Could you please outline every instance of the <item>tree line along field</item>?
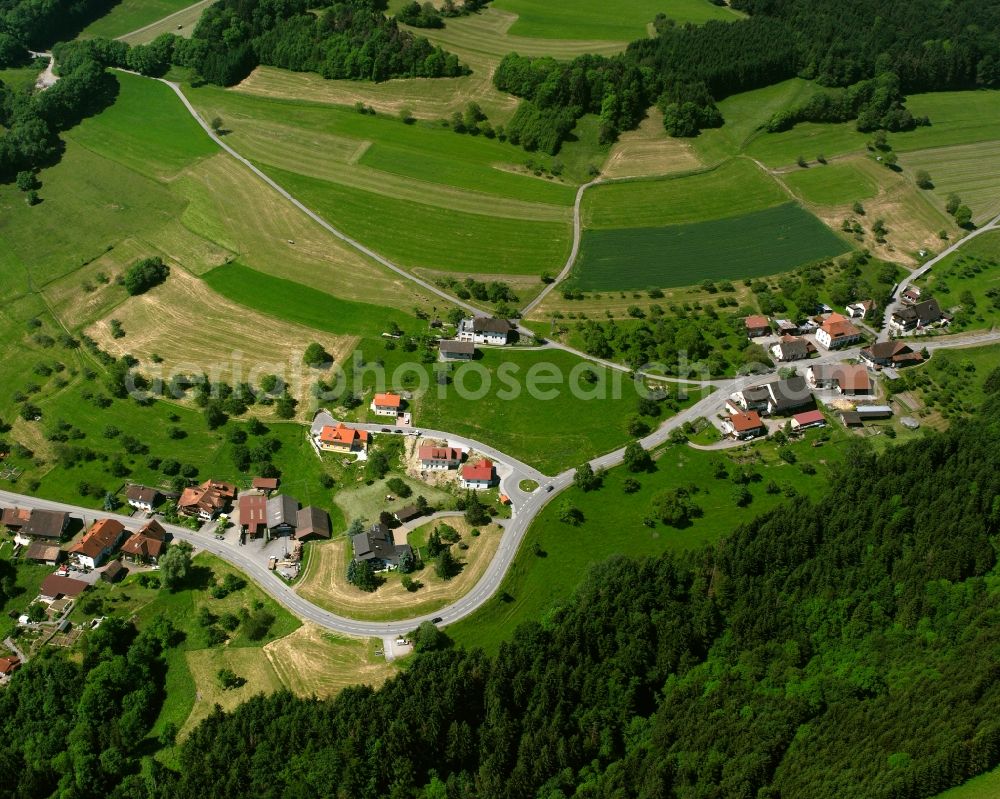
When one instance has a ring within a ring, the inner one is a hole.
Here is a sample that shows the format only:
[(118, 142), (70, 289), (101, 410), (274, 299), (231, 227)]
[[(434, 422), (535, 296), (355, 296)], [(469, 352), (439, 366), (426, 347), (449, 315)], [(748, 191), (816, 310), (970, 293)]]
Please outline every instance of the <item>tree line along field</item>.
[[(465, 647), (482, 647), (494, 653), (521, 622), (542, 619), (566, 601), (587, 571), (608, 558), (618, 555), (641, 558), (665, 552), (693, 549), (727, 534), (743, 520), (767, 511), (781, 501), (781, 492), (769, 495), (767, 488), (772, 481), (782, 488), (791, 483), (800, 493), (814, 497), (824, 490), (831, 466), (840, 461), (847, 435), (828, 427), (830, 440), (817, 449), (811, 448), (824, 429), (811, 431), (791, 448), (801, 460), (816, 464), (816, 474), (805, 474), (798, 463), (790, 464), (778, 457), (773, 444), (767, 443), (729, 453), (697, 451), (681, 444), (662, 447), (651, 473), (631, 473), (622, 465), (605, 473), (602, 487), (588, 492), (571, 486), (541, 512), (530, 528), (495, 599), (472, 616), (448, 627), (448, 634)], [(704, 514), (675, 528), (656, 521), (651, 527), (643, 520), (654, 517), (653, 498), (660, 492), (696, 486), (692, 499)], [(735, 504), (733, 476), (744, 470), (758, 473), (760, 481), (747, 484), (753, 500), (745, 508)], [(560, 516), (566, 506), (579, 509), (584, 520), (577, 526), (561, 521)], [(637, 490), (625, 482), (630, 479), (640, 484)], [(718, 477), (720, 465), (725, 466), (726, 474)]]
[(573, 274), (573, 286), (591, 291), (687, 286), (706, 280), (733, 280), (778, 273), (808, 262), (842, 254), (850, 249), (846, 243), (809, 213), (792, 202), (748, 214), (738, 217), (657, 228), (590, 229), (583, 236), (581, 255)]

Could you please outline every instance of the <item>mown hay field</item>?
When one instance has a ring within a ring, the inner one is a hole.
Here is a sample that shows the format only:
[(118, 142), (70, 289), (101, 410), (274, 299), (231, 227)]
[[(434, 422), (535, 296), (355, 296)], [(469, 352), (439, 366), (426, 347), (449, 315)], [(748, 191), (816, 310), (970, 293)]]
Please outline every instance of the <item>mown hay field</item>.
[[(81, 33), (81, 38), (90, 38), (95, 37), (114, 38), (128, 34), (163, 19), (195, 4), (195, 0), (121, 0), (104, 15), (90, 23)], [(173, 25), (175, 32), (177, 24), (184, 24), (180, 20)]]
[(736, 217), (666, 227), (587, 230), (584, 235), (580, 258), (574, 270), (573, 285), (585, 290), (633, 289), (692, 285), (705, 280), (733, 280), (778, 273), (808, 262), (841, 254), (850, 249), (848, 245), (813, 216), (796, 205), (788, 203), (776, 207)]
[(586, 229), (639, 228), (697, 222), (725, 217), (733, 217), (787, 202), (788, 196), (774, 179), (747, 159), (734, 158), (710, 170), (654, 180), (640, 180), (598, 185), (587, 191), (582, 206), (582, 219)]
[(853, 163), (839, 163), (826, 165), (815, 165), (805, 169), (798, 168), (783, 175), (782, 179), (806, 202), (821, 205), (836, 205), (847, 204), (877, 196), (879, 189), (878, 183)]
[(905, 168), (911, 171), (924, 170), (930, 174), (934, 184), (933, 195), (942, 208), (950, 194), (956, 193), (973, 212), (973, 221), (978, 224), (985, 222), (1000, 214), (1000, 141), (995, 140), (971, 144), (932, 148), (905, 154), (901, 160)]

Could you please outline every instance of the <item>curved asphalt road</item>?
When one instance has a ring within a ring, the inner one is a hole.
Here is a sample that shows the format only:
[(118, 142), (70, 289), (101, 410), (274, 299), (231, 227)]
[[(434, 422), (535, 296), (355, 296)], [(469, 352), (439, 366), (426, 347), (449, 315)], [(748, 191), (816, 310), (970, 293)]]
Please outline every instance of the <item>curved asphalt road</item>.
[[(976, 237), (988, 231), (997, 229), (1000, 222), (1000, 214), (986, 224), (969, 233), (932, 258), (908, 275), (897, 285), (895, 297), (900, 296), (911, 284), (929, 271), (932, 267)], [(889, 341), (889, 324), (892, 314), (904, 306), (898, 299), (894, 299), (886, 308), (881, 332), (877, 335), (880, 342)]]
[[(339, 633), (359, 637), (387, 637), (407, 634), (424, 621), (439, 619), (436, 623), (443, 626), (467, 617), (487, 602), (498, 589), (532, 521), (547, 504), (572, 483), (575, 469), (567, 470), (554, 477), (547, 477), (531, 467), (479, 442), (444, 432), (421, 429), (421, 434), (454, 441), (491, 456), (511, 470), (509, 481), (515, 485), (519, 479), (533, 479), (539, 482), (540, 488), (529, 494), (504, 485), (515, 499), (512, 518), (506, 521), (498, 550), (483, 576), (470, 592), (442, 610), (402, 621), (384, 622), (359, 621), (333, 614), (304, 599), (265, 566), (261, 557), (250, 550), (177, 525), (163, 524), (176, 539), (186, 541), (229, 562), (255, 580), (261, 588), (298, 617)], [(136, 529), (143, 520), (0, 490), (0, 503), (23, 507), (66, 511), (89, 522), (104, 517), (117, 519), (130, 529)], [(712, 413), (720, 405), (719, 391), (713, 391), (696, 403), (678, 413), (640, 442), (648, 450), (664, 443), (673, 431), (687, 422)], [(1000, 329), (984, 333), (929, 339), (924, 344), (930, 350), (978, 346), (1000, 342)], [(614, 467), (622, 463), (625, 449), (621, 448), (589, 461), (595, 470)], [(769, 375), (752, 375), (726, 381), (723, 391), (729, 393), (773, 377)], [(858, 347), (826, 354), (811, 364), (857, 357)], [(367, 429), (381, 429), (381, 425), (365, 425)], [(317, 420), (327, 424), (326, 416)]]
[[(506, 523), (499, 548), (483, 576), (470, 592), (441, 611), (403, 621), (382, 623), (359, 621), (335, 615), (308, 602), (242, 548), (175, 525), (163, 525), (176, 537), (224, 559), (254, 578), (261, 588), (299, 617), (343, 634), (365, 637), (385, 637), (406, 634), (423, 621), (437, 619), (440, 626), (453, 623), (473, 613), (495, 593), (507, 571), (531, 522), (549, 501), (573, 482), (573, 468), (549, 479), (529, 466), (481, 443), (442, 431), (420, 430), (425, 435), (459, 442), (496, 459), (509, 472), (502, 475), (504, 489), (513, 500), (513, 518)], [(177, 84), (164, 79), (157, 79), (171, 88), (197, 123), (216, 144), (336, 238), (427, 291), (475, 315), (483, 310), (464, 302), (411, 273), (341, 231), (319, 216), (221, 139), (201, 117)], [(701, 400), (667, 420), (661, 427), (640, 441), (648, 450), (666, 441), (673, 430), (718, 408), (718, 384), (710, 381), (682, 380), (647, 375), (658, 379), (698, 384), (711, 390)], [(0, 501), (27, 507), (64, 510), (87, 519), (109, 516), (134, 529), (140, 521), (127, 516), (99, 512), (0, 490)], [(579, 251), (581, 232), (580, 208), (584, 191), (601, 180), (597, 179), (580, 187), (575, 198), (573, 244), (569, 258), (556, 280), (524, 308), (531, 311), (571, 270)], [(1000, 330), (983, 334), (927, 340), (927, 349), (972, 346), (1000, 341)], [(900, 290), (969, 240), (1000, 223), (1000, 217), (951, 246), (900, 283)], [(591, 356), (557, 342), (547, 342), (545, 346), (567, 351), (611, 369), (630, 372), (628, 367)], [(623, 448), (591, 460), (594, 470), (616, 466), (623, 461)], [(756, 375), (726, 381), (727, 394), (768, 377)], [(857, 356), (857, 348), (826, 353), (814, 363)], [(541, 485), (534, 493), (521, 492), (516, 483), (522, 479), (534, 479)], [(366, 425), (368, 429), (382, 430), (383, 425)]]

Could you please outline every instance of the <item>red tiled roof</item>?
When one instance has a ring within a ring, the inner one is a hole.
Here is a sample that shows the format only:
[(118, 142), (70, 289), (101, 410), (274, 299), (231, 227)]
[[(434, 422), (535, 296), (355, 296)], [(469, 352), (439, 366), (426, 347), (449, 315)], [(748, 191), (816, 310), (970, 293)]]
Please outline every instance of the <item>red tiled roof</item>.
[(756, 411), (750, 411), (745, 413), (732, 414), (730, 417), (730, 422), (737, 433), (760, 429), (763, 425), (760, 416)]
[(745, 318), (745, 326), (749, 329), (755, 329), (769, 327), (769, 321), (767, 317), (762, 315), (752, 315)]
[(825, 421), (825, 418), (819, 410), (812, 410), (793, 415), (793, 420), (800, 425), (804, 425), (813, 424)]
[(857, 327), (847, 320), (841, 314), (833, 313), (822, 324), (822, 329), (828, 333), (832, 339), (859, 335), (860, 333)]
[(121, 547), (121, 551), (125, 554), (145, 558), (151, 557), (158, 558), (164, 546), (164, 542), (147, 536), (141, 532), (137, 532), (130, 537)]
[(485, 459), (475, 464), (467, 464), (462, 467), (462, 478), (467, 481), (489, 481), (493, 479), (493, 462), (487, 459)]
[(355, 441), (367, 442), (369, 435), (367, 431), (361, 430), (347, 426), (340, 422), (336, 427), (328, 426), (324, 426), (320, 433), (320, 442), (329, 444), (340, 443), (352, 446)]
[(162, 526), (157, 520), (154, 519), (149, 521), (138, 530), (138, 533), (143, 535), (148, 538), (160, 541), (165, 541), (166, 536), (166, 532)]
[(11, 674), (21, 666), (21, 661), (19, 657), (15, 656), (6, 656), (1, 658), (0, 659), (0, 674), (5, 675)]
[(78, 543), (68, 551), (95, 558), (103, 552), (113, 547), (125, 530), (124, 526), (116, 520), (106, 518), (97, 521)]
[(278, 488), (279, 482), (278, 478), (273, 478), (255, 477), (252, 481), (252, 487), (256, 489), (265, 490), (275, 490)]
[(432, 460), (441, 461), (456, 461), (461, 459), (462, 455), (461, 450), (451, 447), (443, 447), (431, 445), (427, 445), (419, 447), (419, 459), (422, 461)]
[(400, 395), (389, 393), (385, 393), (383, 394), (376, 394), (373, 399), (374, 405), (381, 407), (388, 407), (399, 408), (401, 404), (401, 399)]

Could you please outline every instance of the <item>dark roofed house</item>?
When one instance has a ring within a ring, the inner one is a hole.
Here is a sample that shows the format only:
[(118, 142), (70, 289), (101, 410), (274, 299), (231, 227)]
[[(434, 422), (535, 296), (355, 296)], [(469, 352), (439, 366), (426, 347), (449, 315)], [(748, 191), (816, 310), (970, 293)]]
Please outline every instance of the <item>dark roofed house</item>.
[(400, 523), (404, 524), (423, 515), (421, 511), (414, 505), (408, 505), (394, 512), (395, 517)]
[(148, 513), (152, 511), (161, 498), (160, 492), (156, 489), (141, 485), (135, 484), (131, 484), (126, 491), (126, 499), (129, 506)]
[(937, 300), (929, 298), (898, 310), (892, 314), (889, 324), (890, 332), (901, 333), (933, 324), (939, 321), (944, 317)]
[(296, 539), (302, 541), (320, 538), (327, 539), (331, 537), (331, 530), (328, 512), (314, 506), (308, 506), (300, 509), (297, 513)]
[(879, 342), (861, 350), (860, 356), (863, 361), (875, 368), (888, 367), (901, 367), (920, 363), (924, 360), (922, 354), (913, 350), (902, 341), (889, 341), (887, 342)]
[(446, 339), (439, 342), (439, 353), (441, 360), (472, 360), (475, 355), (475, 344), (471, 341), (462, 341)]
[(59, 541), (69, 524), (69, 514), (61, 511), (39, 510), (33, 510), (28, 521), (21, 529), (21, 533), (32, 538), (42, 538)]
[(298, 512), (300, 505), (296, 499), (288, 495), (280, 495), (267, 500), (267, 527), (272, 535), (287, 535), (294, 536), (297, 522)]
[(798, 375), (783, 380), (775, 381), (766, 385), (769, 396), (766, 411), (771, 415), (788, 413), (792, 410), (812, 404), (813, 398), (804, 378)]
[(355, 535), (352, 540), (354, 551), (354, 559), (359, 562), (366, 561), (371, 561), (377, 570), (397, 567), (401, 556), (405, 553), (412, 551), (408, 544), (397, 544), (391, 530), (384, 524), (376, 523), (368, 531)]
[(842, 411), (840, 414), (843, 424), (847, 427), (862, 427), (862, 417), (855, 411)]
[(783, 336), (776, 344), (772, 345), (771, 350), (772, 355), (779, 361), (791, 361), (804, 359), (808, 357), (810, 353), (815, 351), (815, 348), (807, 339), (793, 336)]
[(89, 587), (88, 583), (68, 577), (53, 574), (48, 576), (42, 581), (39, 591), (42, 600), (53, 601), (63, 597), (75, 598)]
[(55, 545), (43, 542), (34, 542), (29, 545), (25, 555), (26, 559), (52, 566), (57, 565), (64, 557), (66, 553), (59, 547)]
[(122, 578), (128, 573), (128, 569), (118, 560), (112, 560), (101, 573), (101, 579), (107, 582), (112, 583), (116, 582)]
[(503, 345), (507, 344), (513, 328), (508, 320), (489, 317), (476, 317), (462, 320), (458, 327), (456, 338), (460, 341), (481, 344)]

